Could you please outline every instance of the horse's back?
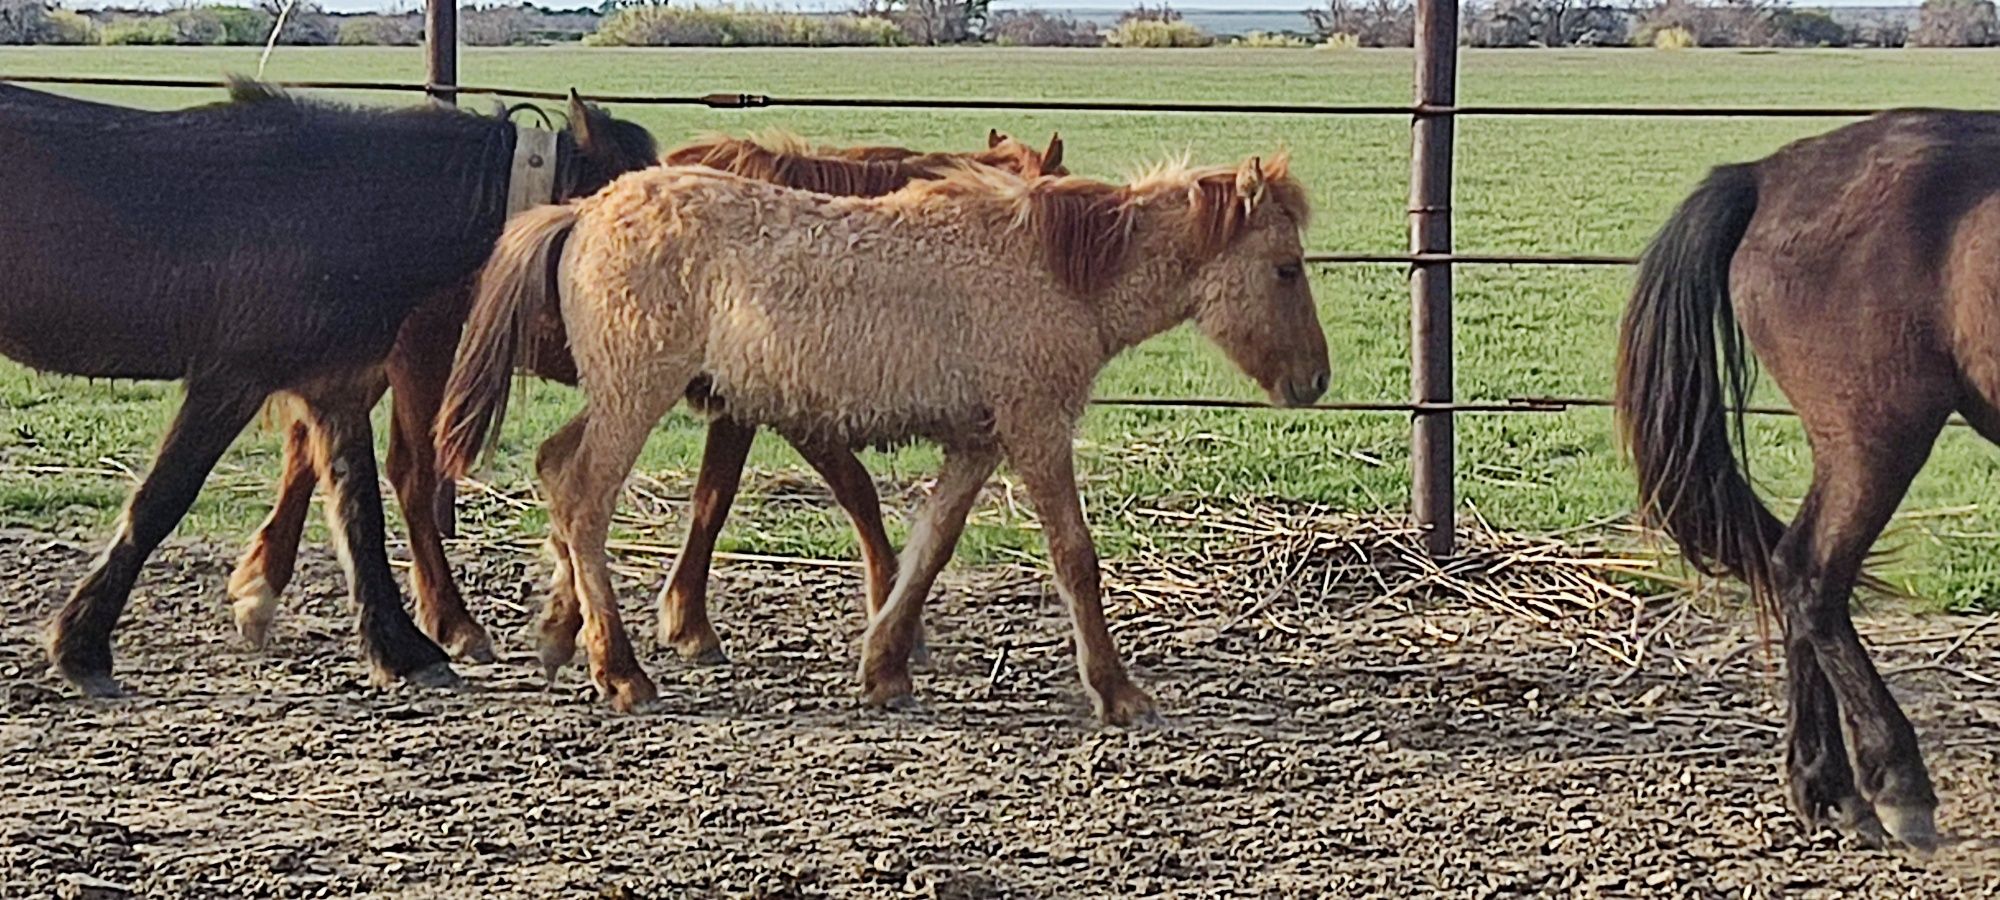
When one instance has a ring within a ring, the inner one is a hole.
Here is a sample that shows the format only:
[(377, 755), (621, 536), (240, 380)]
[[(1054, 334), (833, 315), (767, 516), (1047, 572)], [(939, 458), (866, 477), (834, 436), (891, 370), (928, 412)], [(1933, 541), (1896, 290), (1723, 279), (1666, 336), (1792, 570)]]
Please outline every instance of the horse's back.
[(1756, 211), (1731, 266), (1731, 284), (1737, 318), (1762, 361), (1797, 407), (1853, 406), (1852, 392), (1819, 388), (1866, 383), (1880, 415), (1916, 396), (1950, 397), (1962, 380), (1989, 381), (2000, 390), (2000, 378), (1979, 375), (2000, 352), (2000, 114), (1916, 109), (1890, 112), (1790, 145), (1757, 163)]
[[(1000, 237), (1009, 227), (1005, 219), (963, 218), (937, 205), (913, 212), (870, 200), (824, 197), (724, 175), (655, 170), (585, 202), (595, 222), (572, 238), (566, 280), (595, 281), (588, 293), (600, 297), (670, 296), (678, 308), (655, 311), (702, 335), (691, 349), (731, 414), (797, 434), (810, 433), (852, 443), (887, 442), (983, 425), (986, 386), (998, 372), (1043, 371), (1053, 382), (1067, 364), (1097, 352), (1080, 303), (1061, 296), (1028, 243)], [(663, 277), (671, 287), (663, 292), (645, 286)], [(1064, 352), (1062, 341), (1081, 341), (1076, 352)]]
[(471, 122), (396, 114), (322, 110), (280, 99), (151, 114), (79, 101), (0, 99), (0, 229), (0, 268), (8, 283), (0, 302), (0, 349), (35, 367), (86, 375), (177, 378), (193, 363), (233, 349), (280, 365), (385, 351), (395, 321), (415, 302), (474, 270), (499, 228), (507, 151)]

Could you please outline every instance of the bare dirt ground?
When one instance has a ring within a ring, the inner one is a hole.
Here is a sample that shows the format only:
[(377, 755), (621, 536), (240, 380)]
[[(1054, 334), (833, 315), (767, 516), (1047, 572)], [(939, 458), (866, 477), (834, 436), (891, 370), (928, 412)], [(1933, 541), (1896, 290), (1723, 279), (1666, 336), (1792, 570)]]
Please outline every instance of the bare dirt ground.
[(2000, 890), (2000, 628), (1983, 619), (1871, 616), (1863, 626), (1924, 738), (1952, 842), (1928, 861), (1860, 847), (1832, 833), (1803, 834), (1783, 808), (1777, 770), (1781, 709), (1751, 621), (1683, 601), (1632, 615), (1636, 668), (1582, 639), (1583, 631), (1392, 583), (1357, 568), (1279, 567), (1295, 589), (1272, 592), (1228, 571), (1187, 574), (1170, 602), (1134, 583), (1172, 574), (1112, 571), (1118, 639), (1171, 718), (1164, 728), (1128, 733), (1092, 723), (1068, 655), (1066, 618), (1043, 580), (1022, 569), (949, 575), (929, 616), (938, 661), (917, 677), (925, 712), (892, 715), (857, 709), (851, 692), (858, 621), (852, 570), (722, 562), (715, 607), (732, 666), (688, 668), (652, 646), (648, 602), (662, 560), (634, 557), (623, 595), (665, 703), (656, 715), (620, 718), (601, 708), (576, 667), (546, 685), (521, 637), (544, 570), (514, 548), (458, 549), (473, 606), (502, 639), (502, 663), (459, 666), (470, 687), (458, 693), (371, 689), (357, 658), (342, 580), (323, 551), (311, 552), (266, 653), (238, 648), (222, 598), (232, 547), (175, 543), (155, 558), (118, 635), (119, 672), (134, 697), (81, 701), (43, 671), (40, 628), (90, 558), (86, 538), (0, 532), (0, 893), (9, 896), (829, 896), (833, 897), (1368, 896), (1995, 896)]

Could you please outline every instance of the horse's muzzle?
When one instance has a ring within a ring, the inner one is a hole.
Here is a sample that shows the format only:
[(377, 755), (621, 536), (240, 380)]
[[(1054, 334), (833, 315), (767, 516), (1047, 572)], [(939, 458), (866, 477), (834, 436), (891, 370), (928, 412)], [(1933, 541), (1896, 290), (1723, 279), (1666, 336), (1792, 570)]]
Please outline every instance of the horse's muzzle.
[(1287, 407), (1302, 407), (1310, 405), (1323, 396), (1329, 386), (1330, 374), (1327, 370), (1321, 370), (1307, 378), (1286, 378), (1274, 393), (1279, 405)]

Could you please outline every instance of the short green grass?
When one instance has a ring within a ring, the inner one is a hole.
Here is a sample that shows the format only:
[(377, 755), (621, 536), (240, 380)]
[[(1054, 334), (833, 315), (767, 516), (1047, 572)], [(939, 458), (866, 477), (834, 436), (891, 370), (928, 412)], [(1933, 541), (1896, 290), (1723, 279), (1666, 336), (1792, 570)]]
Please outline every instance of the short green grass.
[[(465, 83), (608, 92), (693, 94), (723, 91), (789, 96), (1035, 97), (1394, 103), (1409, 99), (1410, 55), (1394, 51), (628, 50), (465, 50)], [(825, 141), (875, 141), (944, 148), (976, 145), (989, 125), (1039, 139), (1060, 128), (1079, 173), (1110, 178), (1167, 155), (1221, 162), (1288, 146), (1319, 207), (1309, 245), (1334, 250), (1394, 250), (1403, 245), (1409, 123), (1405, 119), (801, 109), (731, 111), (651, 106), (618, 109), (671, 143), (701, 130), (785, 127)], [(1839, 120), (1484, 118), (1461, 122), (1456, 205), (1459, 248), (1478, 251), (1634, 253), (1709, 165), (1757, 157)], [(1407, 420), (1395, 415), (1096, 409), (1088, 416), (1078, 448), (1093, 510), (1191, 495), (1234, 501), (1286, 498), (1363, 511), (1400, 511), (1406, 499)], [(1468, 103), (1989, 106), (1994, 56), (1977, 51), (1613, 51), (1471, 52), (1462, 57), (1460, 101)], [(0, 366), (0, 522), (48, 527), (103, 524), (128, 488), (120, 469), (142, 469), (176, 396), (171, 386), (89, 383)], [(1458, 275), (1457, 354), (1461, 398), (1607, 394), (1626, 270), (1467, 268)], [(1589, 410), (1555, 415), (1464, 416), (1459, 423), (1461, 501), (1500, 527), (1544, 531), (1615, 518), (1629, 510), (1632, 484), (1613, 446), (1608, 413)], [(1986, 487), (1996, 482), (1996, 453), (1963, 429), (1951, 429), (1907, 504), (1890, 575), (1938, 607), (1994, 606), (2000, 578), (2000, 513)], [(1397, 401), (1407, 398), (1408, 298), (1403, 274), (1390, 268), (1325, 268), (1314, 280), (1334, 352), (1336, 398)], [(1185, 329), (1131, 352), (1104, 375), (1100, 395), (1255, 397), (1254, 388)], [(0, 73), (212, 76), (255, 69), (252, 50), (6, 49)], [(245, 533), (266, 508), (276, 443), (263, 434), (243, 438), (186, 528), (227, 535)], [(846, 554), (851, 545), (838, 514), (823, 507), (745, 508), (731, 546), (776, 554)], [(268, 78), (415, 80), (423, 66), (415, 49), (285, 49), (272, 58)], [(494, 480), (522, 485), (530, 449), (573, 408), (568, 391), (536, 385), (511, 420)], [(1782, 509), (1798, 496), (1809, 461), (1792, 423), (1772, 418), (1752, 427), (1757, 475)], [(680, 481), (698, 459), (699, 426), (678, 413), (650, 445), (641, 468)], [(966, 557), (985, 560), (1037, 545), (1030, 522), (1004, 509), (979, 517)], [(78, 89), (77, 93), (155, 107), (212, 99), (196, 91)], [(901, 480), (924, 476), (935, 455), (916, 450), (869, 458), (878, 471)], [(751, 463), (763, 471), (803, 468), (779, 440), (762, 440)], [(1096, 516), (1103, 541), (1112, 552), (1135, 538), (1110, 515)]]

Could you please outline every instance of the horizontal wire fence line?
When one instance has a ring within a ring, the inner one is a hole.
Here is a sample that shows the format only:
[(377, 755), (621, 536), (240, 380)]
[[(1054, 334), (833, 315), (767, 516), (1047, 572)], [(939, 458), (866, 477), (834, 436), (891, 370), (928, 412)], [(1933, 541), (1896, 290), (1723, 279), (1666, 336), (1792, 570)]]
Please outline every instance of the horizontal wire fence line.
[(1329, 252), (1305, 254), (1304, 262), (1316, 264), (1370, 264), (1425, 265), (1465, 264), (1480, 265), (1555, 265), (1578, 266), (1628, 266), (1638, 264), (1638, 257), (1629, 256), (1581, 254), (1413, 253), (1386, 254)]
[[(1264, 402), (1206, 398), (1149, 398), (1127, 397), (1093, 398), (1090, 405), (1126, 408), (1174, 408), (1282, 411), (1287, 412), (1349, 412), (1411, 414), (1441, 414), (1562, 413), (1585, 409), (1611, 408), (1615, 404), (1610, 399), (1560, 396), (1515, 396), (1500, 400), (1445, 403), (1424, 403), (1361, 401), (1331, 401), (1299, 407), (1278, 407)], [(1790, 408), (1772, 406), (1727, 407), (1728, 412), (1759, 416), (1798, 418), (1798, 413)], [(1968, 422), (1953, 415), (1945, 424), (1954, 427), (1970, 427)]]
[[(1142, 113), (1164, 112), (1362, 116), (1591, 117), (1860, 118), (1897, 108), (1815, 107), (1710, 107), (1696, 106), (1480, 105), (1235, 103), (1200, 103), (1116, 100), (811, 97), (775, 97), (763, 94), (718, 92), (699, 95), (580, 94), (582, 99), (605, 104), (698, 106), (721, 109), (802, 108), (936, 109), (1123, 112)], [(297, 81), (272, 83), (280, 87), (303, 90), (345, 90), (489, 96), (561, 101), (571, 96), (566, 92), (487, 86), (444, 85), (401, 81)], [(0, 81), (33, 84), (200, 89), (217, 89), (229, 86), (223, 79), (179, 79), (100, 76), (0, 75)]]
[(1131, 407), (1235, 409), (1258, 409), (1296, 411), (1332, 411), (1398, 413), (1494, 413), (1539, 412), (1557, 413), (1566, 411), (1573, 405), (1560, 402), (1545, 402), (1530, 398), (1512, 398), (1502, 401), (1477, 401), (1461, 403), (1419, 403), (1378, 401), (1331, 401), (1296, 407), (1276, 407), (1264, 402), (1205, 398), (1163, 398), (1115, 397), (1091, 399), (1091, 404), (1100, 406)]

